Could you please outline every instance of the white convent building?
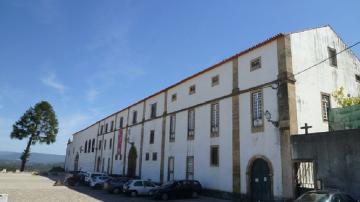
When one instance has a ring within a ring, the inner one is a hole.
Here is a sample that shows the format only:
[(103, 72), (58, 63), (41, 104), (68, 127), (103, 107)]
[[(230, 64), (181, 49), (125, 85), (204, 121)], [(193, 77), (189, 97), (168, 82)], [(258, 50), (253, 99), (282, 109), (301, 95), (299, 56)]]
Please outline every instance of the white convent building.
[[(134, 176), (159, 182), (164, 182), (175, 179), (195, 179), (201, 182), (204, 188), (239, 196), (255, 197), (260, 200), (271, 199), (288, 199), (293, 197), (293, 178), (289, 135), (303, 133), (301, 127), (306, 123), (312, 126), (310, 132), (328, 131), (327, 116), (327, 108), (338, 106), (331, 93), (343, 86), (345, 93), (354, 96), (359, 96), (360, 84), (360, 61), (350, 49), (340, 52), (348, 47), (329, 25), (297, 32), (276, 35), (177, 83), (168, 87), (98, 121), (73, 135), (73, 139), (67, 145), (65, 168), (68, 172), (73, 170), (94, 171)], [(328, 58), (320, 64), (314, 65)]]

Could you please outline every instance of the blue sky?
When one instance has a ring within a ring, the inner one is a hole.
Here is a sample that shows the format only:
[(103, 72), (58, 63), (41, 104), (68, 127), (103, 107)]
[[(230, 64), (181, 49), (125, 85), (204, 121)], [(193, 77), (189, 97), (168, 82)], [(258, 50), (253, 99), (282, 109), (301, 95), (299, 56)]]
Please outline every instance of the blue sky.
[[(52, 104), (58, 116), (60, 129), (56, 143), (50, 146), (38, 145), (32, 147), (32, 152), (64, 154), (67, 141), (71, 134), (103, 117), (207, 67), (273, 35), (282, 32), (290, 32), (330, 24), (344, 40), (349, 45), (360, 40), (360, 27), (358, 26), (360, 1), (335, 1), (331, 0), (317, 1), (294, 1), (276, 0), (272, 1), (198, 0), (137, 0), (128, 1), (62, 0), (1, 0), (0, 6), (0, 150), (15, 151), (23, 151), (26, 141), (10, 140), (11, 125), (31, 106), (42, 100), (47, 100)], [(359, 46), (352, 49), (359, 57), (360, 51)]]

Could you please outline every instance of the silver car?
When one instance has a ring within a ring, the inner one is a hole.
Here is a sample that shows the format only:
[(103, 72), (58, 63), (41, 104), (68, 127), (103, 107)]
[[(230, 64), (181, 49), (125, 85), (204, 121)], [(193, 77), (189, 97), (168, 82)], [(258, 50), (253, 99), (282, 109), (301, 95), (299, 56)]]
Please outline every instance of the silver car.
[(311, 191), (307, 192), (299, 197), (299, 198), (294, 201), (296, 202), (359, 202), (355, 200), (352, 197), (347, 194), (344, 193), (337, 190), (313, 190), (315, 191)]
[(144, 180), (131, 180), (129, 181), (123, 185), (123, 192), (132, 196), (143, 195), (149, 195), (150, 190), (159, 187), (150, 181)]

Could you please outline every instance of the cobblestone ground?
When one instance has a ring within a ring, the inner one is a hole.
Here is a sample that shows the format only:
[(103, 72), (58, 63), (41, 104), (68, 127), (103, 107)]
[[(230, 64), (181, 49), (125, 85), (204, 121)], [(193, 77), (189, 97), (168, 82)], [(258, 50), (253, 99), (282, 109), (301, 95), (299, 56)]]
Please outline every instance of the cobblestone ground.
[[(32, 175), (29, 173), (0, 173), (0, 194), (8, 194), (8, 201), (11, 202), (25, 201), (38, 202), (67, 201), (75, 202), (96, 201), (139, 202), (145, 201), (149, 202), (154, 200), (144, 197), (139, 197), (133, 198), (122, 195), (123, 194), (117, 195), (110, 194), (103, 190), (94, 190), (88, 187), (82, 186), (69, 187), (65, 186), (53, 186), (55, 182), (46, 177)], [(176, 202), (180, 201), (197, 202), (209, 201), (220, 202), (226, 202), (226, 200), (204, 197), (201, 196), (197, 199), (171, 200)]]

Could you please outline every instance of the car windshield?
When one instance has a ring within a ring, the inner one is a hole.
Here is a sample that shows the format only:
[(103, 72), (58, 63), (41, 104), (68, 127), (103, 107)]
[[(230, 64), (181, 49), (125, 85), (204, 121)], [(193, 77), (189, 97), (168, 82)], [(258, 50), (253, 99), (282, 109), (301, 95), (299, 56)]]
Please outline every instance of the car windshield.
[(329, 196), (329, 194), (325, 193), (318, 193), (310, 192), (312, 193), (307, 193), (303, 195), (298, 199), (297, 198), (296, 202), (326, 202), (328, 200)]

